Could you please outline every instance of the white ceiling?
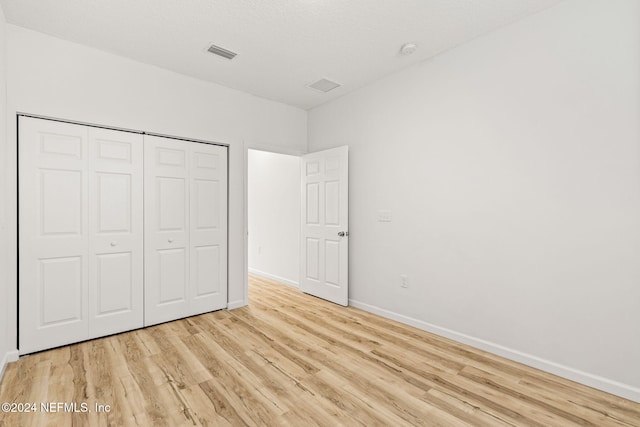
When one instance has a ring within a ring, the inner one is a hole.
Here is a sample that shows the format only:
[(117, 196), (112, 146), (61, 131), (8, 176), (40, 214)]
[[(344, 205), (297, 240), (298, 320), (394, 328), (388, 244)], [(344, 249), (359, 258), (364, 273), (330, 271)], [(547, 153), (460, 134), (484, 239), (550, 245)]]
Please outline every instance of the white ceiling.
[[(205, 80), (306, 109), (311, 108), (492, 30), (556, 4), (559, 0), (185, 0), (0, 0), (8, 22)], [(321, 78), (328, 78), (344, 85), (326, 94), (305, 87)], [(239, 54), (230, 61), (208, 54), (206, 49), (211, 42)], [(404, 42), (415, 42), (420, 48), (412, 55), (402, 57), (398, 51)]]

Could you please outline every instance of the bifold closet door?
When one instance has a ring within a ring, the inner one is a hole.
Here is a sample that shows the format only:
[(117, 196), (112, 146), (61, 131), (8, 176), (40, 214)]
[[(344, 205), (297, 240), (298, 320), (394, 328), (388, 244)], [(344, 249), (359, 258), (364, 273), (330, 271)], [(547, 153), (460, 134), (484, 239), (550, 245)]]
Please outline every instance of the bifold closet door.
[(145, 135), (145, 326), (227, 307), (227, 147)]
[(142, 282), (143, 233), (142, 224), (142, 135), (103, 130), (84, 126), (34, 118), (19, 117), (19, 350), (24, 354), (142, 326), (143, 315)]
[(89, 271), (88, 248), (88, 133), (85, 127), (68, 124), (20, 117), (19, 128), (19, 345), (22, 354), (83, 340), (88, 338), (88, 283)]
[(142, 327), (144, 314), (143, 303), (144, 283), (143, 170), (143, 138), (141, 134), (94, 128), (89, 128), (90, 175), (89, 192), (89, 288), (90, 292), (89, 319), (89, 333), (92, 338)]

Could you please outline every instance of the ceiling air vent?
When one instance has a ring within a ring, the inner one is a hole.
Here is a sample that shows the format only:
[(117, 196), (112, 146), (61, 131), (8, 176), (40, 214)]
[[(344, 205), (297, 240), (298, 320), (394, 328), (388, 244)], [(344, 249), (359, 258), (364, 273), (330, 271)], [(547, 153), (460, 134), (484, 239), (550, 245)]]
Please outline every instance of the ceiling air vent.
[(222, 57), (230, 60), (234, 58), (237, 54), (237, 53), (230, 51), (218, 46), (212, 44), (207, 50), (209, 52)]
[(325, 93), (330, 91), (341, 86), (340, 84), (332, 81), (325, 78), (321, 79), (316, 82), (309, 85), (307, 86), (318, 91), (325, 92)]

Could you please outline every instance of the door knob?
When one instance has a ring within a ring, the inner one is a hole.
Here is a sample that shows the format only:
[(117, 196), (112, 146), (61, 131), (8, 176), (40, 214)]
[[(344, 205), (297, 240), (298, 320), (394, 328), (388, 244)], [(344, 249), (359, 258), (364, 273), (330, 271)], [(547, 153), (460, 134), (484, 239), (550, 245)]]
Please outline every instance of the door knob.
[(117, 242), (113, 241), (110, 243), (110, 246), (115, 247), (117, 244)]
[(349, 234), (348, 230), (347, 232), (343, 231), (339, 231), (341, 232), (338, 232), (338, 236), (341, 237), (348, 236)]
[(170, 238), (169, 240), (168, 238), (168, 243), (173, 243), (174, 239)]

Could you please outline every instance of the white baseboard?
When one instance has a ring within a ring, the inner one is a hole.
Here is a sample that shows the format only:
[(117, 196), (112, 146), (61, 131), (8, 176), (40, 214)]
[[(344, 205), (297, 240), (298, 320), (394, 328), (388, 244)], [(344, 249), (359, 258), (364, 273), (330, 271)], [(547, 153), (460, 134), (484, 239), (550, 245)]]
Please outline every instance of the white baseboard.
[(288, 279), (275, 275), (258, 270), (252, 268), (248, 268), (248, 272), (252, 274), (256, 275), (288, 285), (299, 289), (299, 283), (295, 281)]
[(237, 301), (228, 302), (227, 310), (232, 310), (238, 308), (243, 307), (247, 305), (247, 302), (244, 300), (235, 300)]
[(19, 357), (19, 353), (17, 350), (13, 350), (6, 353), (5, 354), (0, 362), (0, 381), (2, 380), (6, 367), (8, 363), (17, 361)]
[(350, 299), (349, 304), (356, 308), (430, 332), (512, 360), (550, 373), (627, 399), (640, 403), (640, 388), (635, 387), (563, 365), (506, 347), (429, 323), (355, 300)]

